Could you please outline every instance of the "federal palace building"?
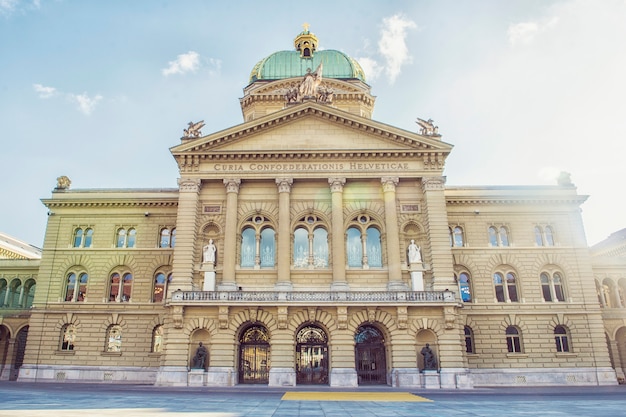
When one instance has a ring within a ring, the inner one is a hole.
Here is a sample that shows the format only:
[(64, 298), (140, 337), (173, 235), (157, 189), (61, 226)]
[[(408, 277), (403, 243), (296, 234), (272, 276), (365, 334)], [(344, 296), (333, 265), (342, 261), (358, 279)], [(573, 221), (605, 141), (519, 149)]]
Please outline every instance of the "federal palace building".
[(293, 48), (271, 54), (254, 65), (240, 101), (243, 123), (210, 134), (202, 133), (203, 121), (189, 123), (169, 149), (179, 169), (178, 188), (148, 189), (72, 189), (70, 178), (59, 176), (50, 196), (41, 199), (49, 214), (42, 250), (0, 233), (0, 380), (155, 384), (159, 386), (230, 386), (249, 383), (279, 388), (318, 384), (333, 387), (360, 387), (373, 384), (412, 388), (455, 389), (492, 386), (607, 385), (623, 382), (626, 365), (626, 229), (589, 248), (580, 213), (587, 196), (579, 195), (566, 172), (551, 186), (447, 186), (442, 172), (453, 145), (444, 142), (434, 121), (421, 119), (413, 132), (372, 119), (375, 101), (360, 64), (340, 50), (318, 49), (318, 38), (306, 28), (294, 38)]

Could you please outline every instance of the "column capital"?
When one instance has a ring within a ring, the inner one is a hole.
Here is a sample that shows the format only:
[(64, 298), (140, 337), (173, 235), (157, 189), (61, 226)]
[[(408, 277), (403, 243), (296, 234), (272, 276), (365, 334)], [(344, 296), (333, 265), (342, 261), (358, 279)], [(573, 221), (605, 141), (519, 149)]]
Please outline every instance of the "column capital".
[(293, 183), (293, 178), (276, 178), (276, 180), (275, 181), (278, 187), (278, 192), (281, 193), (286, 192), (284, 193), (289, 193), (291, 190), (291, 186)]
[(395, 191), (395, 189), (399, 182), (399, 178), (397, 177), (382, 177), (381, 180), (382, 187), (384, 192), (393, 191), (391, 192)]
[(446, 176), (438, 176), (436, 177), (424, 177), (420, 180), (422, 180), (422, 186), (424, 191), (443, 190), (445, 189)]
[(224, 181), (223, 182), (226, 187), (226, 192), (229, 193), (238, 193), (239, 191), (239, 187), (241, 183), (241, 179), (226, 178), (222, 180)]
[(331, 190), (331, 192), (342, 192), (343, 190), (343, 186), (344, 186), (346, 182), (346, 178), (329, 178), (328, 180)]
[(178, 179), (179, 191), (182, 192), (193, 192), (197, 193), (200, 191), (201, 185), (201, 180), (199, 179), (184, 178), (180, 178)]

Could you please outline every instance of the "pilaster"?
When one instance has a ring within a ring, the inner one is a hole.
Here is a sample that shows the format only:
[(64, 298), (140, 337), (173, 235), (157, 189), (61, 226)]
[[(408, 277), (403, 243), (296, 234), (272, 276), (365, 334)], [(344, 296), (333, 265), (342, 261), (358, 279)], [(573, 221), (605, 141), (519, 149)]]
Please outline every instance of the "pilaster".
[(344, 291), (350, 289), (346, 280), (346, 264), (345, 253), (344, 230), (343, 201), (343, 187), (346, 181), (346, 178), (329, 178), (328, 180), (331, 190), (332, 218), (332, 237), (331, 241), (332, 245), (333, 281), (331, 285), (331, 290)]
[(453, 261), (449, 238), (449, 229), (445, 195), (445, 178), (440, 176), (435, 177), (428, 177), (422, 178), (422, 185), (424, 198), (425, 202), (424, 207), (426, 235), (430, 237), (431, 262), (431, 266), (433, 277), (432, 290), (439, 291), (457, 288), (454, 280)]
[(195, 245), (197, 238), (197, 219), (199, 195), (201, 187), (201, 179), (182, 178), (178, 180), (179, 188), (179, 194), (178, 209), (176, 225), (176, 245), (174, 249), (173, 270), (172, 281), (168, 287), (171, 292), (178, 289), (185, 291), (192, 290), (193, 275), (194, 269), (194, 255), (196, 251)]
[(278, 188), (279, 200), (279, 213), (278, 236), (277, 240), (278, 248), (277, 252), (278, 276), (276, 287), (283, 291), (292, 289), (290, 273), (291, 258), (290, 239), (290, 193), (293, 182), (293, 178), (277, 178), (276, 183)]
[(408, 290), (407, 286), (402, 280), (399, 238), (399, 232), (396, 199), (396, 187), (399, 182), (399, 177), (382, 177), (381, 182), (383, 190), (384, 203), (385, 207), (385, 224), (387, 239), (387, 246), (388, 288), (390, 291), (397, 290)]
[(238, 200), (238, 196), (241, 179), (228, 178), (223, 180), (226, 190), (226, 211), (225, 220), (224, 243), (224, 254), (228, 254), (228, 256), (223, 256), (223, 271), (222, 282), (217, 288), (223, 290), (237, 290), (236, 279), (236, 265), (237, 261), (236, 252), (236, 239), (238, 235), (237, 226)]

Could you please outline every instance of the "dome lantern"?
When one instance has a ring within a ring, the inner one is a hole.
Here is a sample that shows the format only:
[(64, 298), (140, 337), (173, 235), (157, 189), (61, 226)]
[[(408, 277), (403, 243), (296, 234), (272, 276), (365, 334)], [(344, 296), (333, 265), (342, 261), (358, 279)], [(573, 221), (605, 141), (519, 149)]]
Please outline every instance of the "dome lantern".
[(317, 48), (318, 40), (316, 36), (308, 30), (309, 26), (309, 23), (304, 23), (303, 26), (304, 30), (294, 39), (294, 45), (297, 51), (300, 52), (300, 58), (312, 58), (314, 53)]

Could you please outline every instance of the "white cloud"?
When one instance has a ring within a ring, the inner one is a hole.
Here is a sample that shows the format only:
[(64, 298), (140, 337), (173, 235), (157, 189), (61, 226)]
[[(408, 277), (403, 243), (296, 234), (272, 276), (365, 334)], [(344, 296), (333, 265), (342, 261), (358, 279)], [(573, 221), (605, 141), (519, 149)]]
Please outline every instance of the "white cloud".
[(71, 100), (76, 102), (78, 104), (78, 108), (82, 113), (86, 115), (90, 115), (93, 111), (97, 103), (103, 98), (100, 94), (93, 97), (89, 97), (86, 92), (78, 95), (74, 94), (68, 94), (68, 96)]
[(405, 41), (408, 29), (412, 29), (418, 27), (415, 23), (401, 14), (397, 14), (383, 19), (383, 28), (381, 32), (381, 37), (378, 43), (379, 51), (383, 56), (386, 62), (385, 71), (390, 82), (393, 83), (401, 71), (401, 66), (412, 61)]
[(208, 71), (211, 76), (220, 74), (221, 70), (222, 61), (218, 59), (210, 58), (208, 62), (209, 69)]
[(557, 16), (543, 22), (523, 22), (509, 25), (508, 36), (509, 42), (513, 45), (523, 44), (524, 45), (530, 44), (538, 35), (554, 26), (558, 23), (559, 19)]
[(366, 80), (371, 81), (375, 80), (383, 71), (383, 67), (374, 59), (365, 57), (366, 58), (356, 58), (357, 62), (359, 63), (363, 70), (366, 76)]
[(39, 97), (39, 98), (46, 99), (50, 98), (56, 95), (58, 93), (57, 92), (56, 88), (52, 87), (47, 87), (40, 84), (33, 84), (33, 89), (38, 93)]
[(19, 11), (22, 12), (29, 10), (38, 9), (40, 8), (40, 0), (32, 0), (29, 5), (28, 2), (21, 0), (0, 0), (0, 15), (9, 16)]
[(182, 74), (190, 72), (196, 72), (200, 66), (200, 57), (198, 53), (194, 51), (190, 51), (188, 52), (177, 56), (177, 60), (168, 62), (168, 67), (162, 70), (162, 74), (166, 76), (174, 74)]

